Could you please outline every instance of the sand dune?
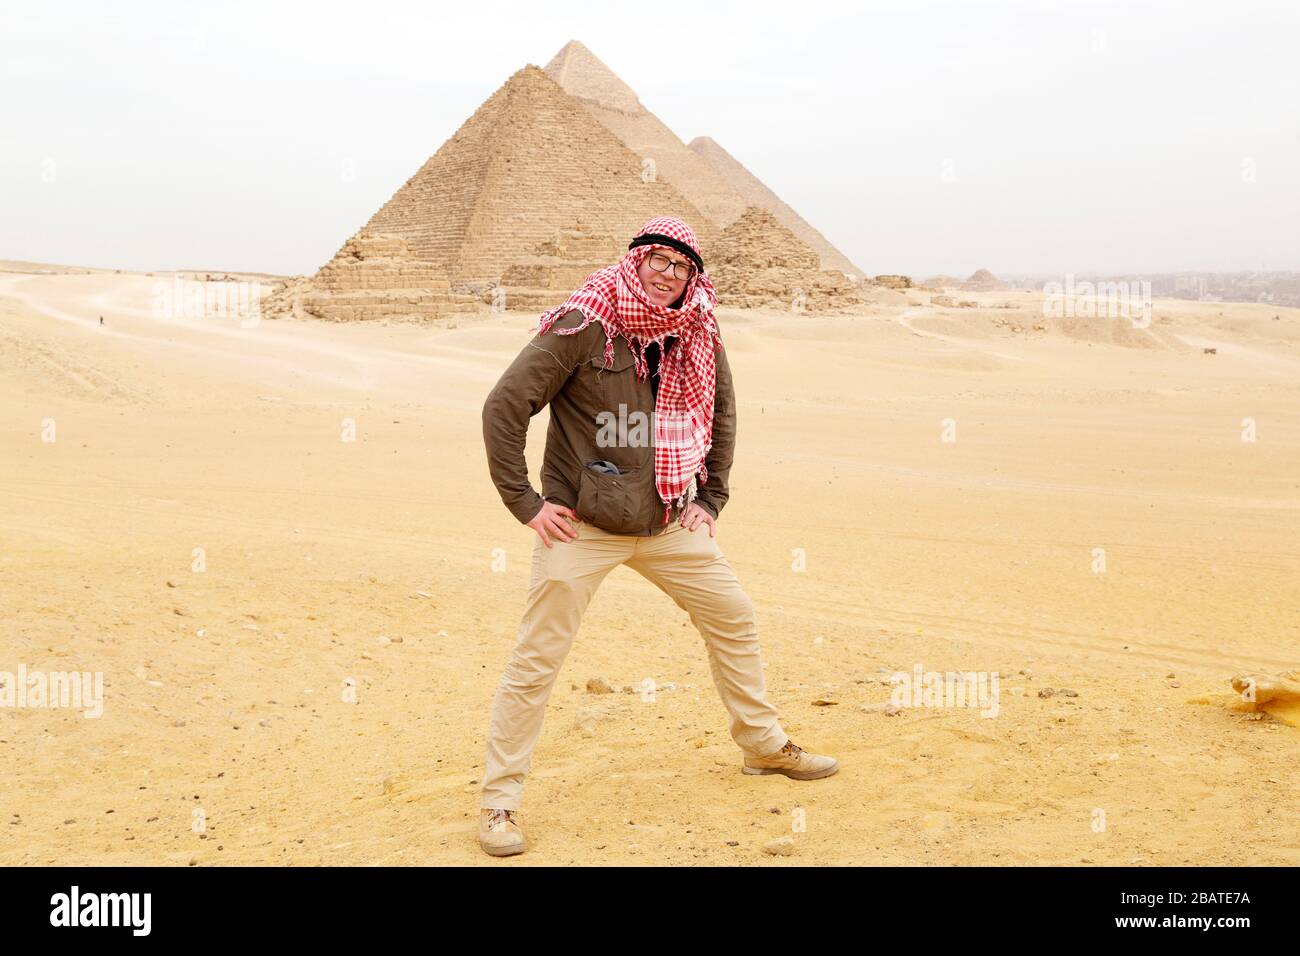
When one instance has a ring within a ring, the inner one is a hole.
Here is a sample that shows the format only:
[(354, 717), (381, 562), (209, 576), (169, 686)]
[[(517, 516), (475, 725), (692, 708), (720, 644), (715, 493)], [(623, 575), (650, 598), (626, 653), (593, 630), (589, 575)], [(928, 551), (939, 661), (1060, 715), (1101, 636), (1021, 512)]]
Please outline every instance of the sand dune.
[[(987, 292), (975, 309), (938, 309), (922, 294), (881, 296), (855, 314), (824, 317), (722, 310), (739, 397), (738, 455), (718, 538), (757, 606), (770, 692), (795, 740), (841, 758), (841, 773), (817, 784), (742, 776), (698, 634), (669, 598), (623, 567), (597, 593), (553, 697), (524, 802), (532, 848), (518, 863), (781, 863), (760, 849), (805, 810), (793, 863), (1300, 864), (1300, 730), (1270, 716), (1194, 703), (1231, 700), (1234, 675), (1294, 673), (1300, 659), (1300, 309), (1157, 301), (1151, 330), (1043, 319), (1041, 302), (1025, 293)], [(14, 263), (0, 278), (0, 600), (0, 669), (103, 671), (103, 717), (54, 708), (0, 708), (0, 747), (8, 762), (0, 864), (489, 863), (476, 844), (477, 785), (490, 700), (521, 614), (532, 537), (501, 505), (487, 475), (478, 416), (484, 396), (529, 335), (535, 316), (483, 312), (442, 328), (198, 317), (160, 322), (151, 306), (161, 274), (62, 274)], [(908, 708), (889, 716), (890, 673), (924, 670), (998, 672), (1002, 689), (996, 718), (969, 708)], [(676, 689), (595, 699), (583, 689), (592, 675), (624, 687), (648, 678)], [(534, 482), (545, 436), (545, 414), (530, 431)], [(1255, 422), (1257, 441), (1242, 441), (1243, 418)]]

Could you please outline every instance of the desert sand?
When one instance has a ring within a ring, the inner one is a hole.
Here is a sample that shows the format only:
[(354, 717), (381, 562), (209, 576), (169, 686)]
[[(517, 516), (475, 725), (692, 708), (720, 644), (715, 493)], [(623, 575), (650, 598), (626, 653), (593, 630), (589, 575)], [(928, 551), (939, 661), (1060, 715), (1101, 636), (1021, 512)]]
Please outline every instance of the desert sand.
[[(923, 292), (882, 292), (856, 315), (720, 311), (738, 388), (739, 425), (731, 498), (718, 523), (719, 542), (756, 605), (770, 695), (797, 743), (840, 758), (841, 772), (821, 782), (743, 776), (699, 636), (673, 602), (627, 567), (615, 570), (595, 597), (552, 697), (521, 814), (531, 851), (508, 862), (485, 857), (476, 842), (478, 784), (490, 699), (515, 639), (535, 536), (504, 509), (487, 475), (479, 418), (483, 397), (528, 338), (535, 315), (483, 310), (437, 326), (154, 317), (150, 304), (163, 274), (76, 273), (10, 263), (0, 275), (0, 669), (102, 671), (106, 690), (101, 718), (59, 708), (0, 708), (2, 864), (1034, 864), (1300, 864), (1300, 730), (1274, 714), (1232, 708), (1234, 675), (1290, 673), (1300, 667), (1300, 310), (1257, 305), (1157, 301), (1150, 331), (1112, 320), (1043, 320), (1040, 299), (1025, 292), (964, 293), (979, 309), (938, 309)], [(997, 671), (1002, 692), (996, 717), (960, 707), (887, 709), (891, 672)], [(534, 418), (528, 453), (536, 486), (547, 413)], [(594, 676), (620, 689), (654, 680), (657, 693), (588, 694)], [(765, 854), (765, 843), (789, 835), (791, 856)]]

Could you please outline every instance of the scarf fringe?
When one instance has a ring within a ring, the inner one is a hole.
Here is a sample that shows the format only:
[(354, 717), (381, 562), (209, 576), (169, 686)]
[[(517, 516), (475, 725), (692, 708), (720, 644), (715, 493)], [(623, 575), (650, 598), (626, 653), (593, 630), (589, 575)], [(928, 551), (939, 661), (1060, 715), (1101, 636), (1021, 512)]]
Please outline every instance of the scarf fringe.
[[(699, 474), (692, 476), (690, 484), (677, 498), (668, 501), (665, 508), (663, 524), (669, 523), (671, 509), (674, 504), (682, 511), (698, 497), (698, 488)], [(699, 471), (704, 474), (706, 471), (702, 463)]]

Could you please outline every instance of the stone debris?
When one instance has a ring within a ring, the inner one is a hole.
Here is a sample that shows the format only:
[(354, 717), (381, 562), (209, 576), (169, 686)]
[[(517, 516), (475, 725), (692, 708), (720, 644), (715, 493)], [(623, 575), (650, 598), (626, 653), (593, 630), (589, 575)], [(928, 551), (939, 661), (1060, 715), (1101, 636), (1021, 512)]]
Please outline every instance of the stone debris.
[(877, 285), (896, 290), (908, 289), (913, 287), (913, 283), (910, 277), (902, 275), (877, 275), (873, 281)]
[(789, 836), (781, 836), (766, 843), (763, 848), (764, 853), (771, 855), (782, 856), (789, 856), (793, 855), (795, 847), (793, 838)]
[(614, 691), (607, 681), (600, 677), (592, 677), (587, 681), (586, 688), (586, 692), (590, 694), (612, 694)]

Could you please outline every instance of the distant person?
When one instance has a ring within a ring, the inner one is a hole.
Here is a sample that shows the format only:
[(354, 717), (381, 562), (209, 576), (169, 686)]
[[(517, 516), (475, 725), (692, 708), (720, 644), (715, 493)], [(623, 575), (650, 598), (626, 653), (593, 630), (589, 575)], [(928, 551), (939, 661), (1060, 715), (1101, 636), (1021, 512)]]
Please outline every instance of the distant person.
[(99, 325), (103, 326), (104, 324), (104, 320), (102, 315), (100, 315), (99, 318)]
[[(479, 843), (494, 857), (522, 853), (526, 843), (518, 820), (524, 784), (551, 690), (592, 596), (609, 571), (624, 563), (662, 589), (690, 615), (705, 641), (714, 683), (730, 718), (730, 734), (743, 752), (742, 772), (812, 780), (838, 771), (835, 758), (807, 753), (790, 740), (766, 696), (753, 605), (715, 541), (715, 522), (727, 499), (736, 428), (734, 391), (729, 365), (713, 313), (717, 300), (692, 229), (679, 219), (657, 218), (643, 226), (620, 261), (596, 272), (564, 304), (541, 315), (537, 333), (504, 373), (485, 401), (482, 417), (490, 474), (506, 508), (536, 532), (526, 606), (511, 659), (499, 683), (491, 708), (480, 802)], [(529, 419), (550, 404), (541, 496), (530, 485), (524, 452)]]

